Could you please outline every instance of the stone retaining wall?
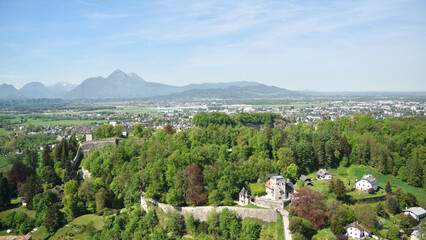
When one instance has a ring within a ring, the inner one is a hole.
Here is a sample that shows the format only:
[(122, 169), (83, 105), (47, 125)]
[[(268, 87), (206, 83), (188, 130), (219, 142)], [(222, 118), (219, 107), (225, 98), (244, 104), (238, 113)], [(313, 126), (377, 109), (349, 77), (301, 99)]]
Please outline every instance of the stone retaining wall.
[(106, 146), (107, 145), (112, 144), (117, 146), (120, 140), (118, 139), (104, 139), (102, 140), (98, 140), (82, 142), (80, 145), (80, 146), (83, 151), (84, 152), (89, 151), (95, 149), (100, 149)]
[(284, 208), (283, 201), (278, 201), (265, 199), (258, 197), (254, 197), (254, 201), (250, 202), (254, 205), (255, 205), (267, 208)]
[(218, 215), (224, 208), (227, 208), (235, 213), (237, 217), (243, 219), (247, 217), (255, 218), (267, 222), (277, 222), (277, 215), (275, 209), (256, 209), (252, 208), (232, 207), (221, 206), (219, 207), (208, 206), (198, 207), (174, 207), (171, 205), (160, 203), (152, 199), (144, 198), (141, 194), (141, 206), (146, 212), (148, 209), (150, 203), (161, 208), (164, 212), (175, 211), (179, 212), (182, 216), (193, 214), (195, 220), (200, 221), (206, 221), (209, 214), (213, 208)]

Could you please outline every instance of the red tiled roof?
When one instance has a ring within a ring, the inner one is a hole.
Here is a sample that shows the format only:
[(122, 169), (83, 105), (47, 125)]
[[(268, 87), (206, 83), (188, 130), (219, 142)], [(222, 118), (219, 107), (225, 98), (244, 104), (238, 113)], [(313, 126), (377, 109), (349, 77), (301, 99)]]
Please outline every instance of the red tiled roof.
[(271, 186), (271, 179), (270, 181), (269, 179), (265, 185), (266, 187), (272, 190), (275, 188)]

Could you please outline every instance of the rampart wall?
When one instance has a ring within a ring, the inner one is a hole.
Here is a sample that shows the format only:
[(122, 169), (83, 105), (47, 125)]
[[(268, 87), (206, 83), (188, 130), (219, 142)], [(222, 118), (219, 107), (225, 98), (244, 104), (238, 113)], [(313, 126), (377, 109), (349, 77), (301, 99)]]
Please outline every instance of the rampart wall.
[(159, 207), (165, 212), (176, 211), (183, 216), (192, 214), (195, 220), (200, 221), (206, 221), (209, 214), (210, 214), (213, 208), (218, 215), (224, 208), (227, 208), (235, 213), (237, 217), (243, 219), (247, 217), (254, 218), (267, 222), (276, 222), (277, 218), (277, 212), (273, 209), (256, 209), (252, 208), (232, 207), (221, 206), (219, 207), (208, 206), (196, 207), (174, 207), (171, 205), (160, 203), (152, 199), (144, 198), (141, 194), (141, 207), (146, 211), (148, 210), (149, 204), (152, 204)]
[(118, 145), (118, 144), (120, 140), (118, 139), (101, 139), (103, 140), (98, 140), (82, 142), (80, 145), (81, 148), (83, 152), (86, 152), (95, 149), (100, 149), (104, 147), (109, 144)]

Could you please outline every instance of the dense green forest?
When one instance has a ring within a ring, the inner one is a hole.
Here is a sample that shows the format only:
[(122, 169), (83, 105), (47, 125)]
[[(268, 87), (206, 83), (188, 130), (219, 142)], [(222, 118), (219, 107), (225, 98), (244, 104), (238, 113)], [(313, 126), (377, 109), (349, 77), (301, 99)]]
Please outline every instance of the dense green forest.
[[(92, 213), (103, 214), (110, 209), (131, 208), (138, 205), (141, 192), (147, 197), (177, 206), (212, 205), (232, 205), (242, 187), (250, 188), (249, 183), (264, 182), (267, 173), (277, 173), (296, 181), (299, 175), (313, 172), (320, 168), (346, 167), (354, 164), (371, 166), (383, 174), (390, 174), (413, 186), (426, 189), (426, 149), (425, 144), (426, 122), (424, 117), (401, 118), (378, 120), (368, 116), (356, 116), (320, 122), (316, 126), (300, 124), (273, 125), (286, 120), (274, 114), (239, 114), (231, 116), (220, 113), (200, 113), (194, 116), (193, 123), (197, 126), (177, 133), (169, 129), (152, 130), (139, 126), (135, 127), (135, 136), (120, 142), (118, 147), (110, 145), (87, 154), (81, 164), (92, 176), (79, 186), (75, 172), (78, 166), (74, 166), (69, 162), (75, 154), (77, 144), (74, 138), (63, 140), (53, 151), (45, 147), (39, 163), (36, 154), (27, 151), (24, 164), (18, 161), (1, 181), (2, 207), (7, 207), (11, 199), (20, 194), (26, 200), (28, 207), (36, 209), (36, 217), (30, 225), (44, 224), (53, 232), (60, 226), (54, 226), (44, 217), (50, 214), (60, 217), (59, 209), (63, 206), (64, 214), (63, 218), (69, 221), (83, 214)], [(106, 220), (111, 229), (118, 227), (124, 231), (134, 218), (146, 220), (153, 228), (143, 236), (156, 233), (153, 213), (137, 212), (127, 215)], [(50, 188), (59, 183), (64, 183), (65, 196), (61, 204), (57, 205), (52, 197), (43, 192), (43, 188)], [(7, 187), (14, 193), (10, 196), (2, 196)], [(247, 123), (261, 126), (260, 131), (253, 127), (245, 127)], [(42, 206), (33, 199), (45, 199)], [(177, 230), (177, 236), (182, 236), (185, 231)], [(99, 130), (99, 137), (105, 136), (105, 131)], [(113, 134), (113, 129), (103, 129), (107, 132)], [(128, 235), (121, 235), (116, 237), (126, 239)], [(19, 175), (21, 171), (28, 172), (25, 176)], [(200, 233), (215, 234), (208, 230)], [(105, 230), (95, 236), (103, 236)], [(159, 230), (158, 234), (166, 234)], [(219, 230), (216, 236), (221, 236)]]
[[(308, 173), (317, 169), (357, 164), (372, 166), (383, 174), (392, 174), (416, 187), (424, 187), (426, 169), (418, 166), (425, 166), (425, 118), (405, 118), (381, 120), (360, 116), (352, 118), (342, 118), (335, 122), (323, 121), (315, 128), (309, 125), (289, 125), (286, 129), (265, 127), (263, 132), (243, 126), (233, 119), (223, 114), (211, 114), (205, 121), (211, 123), (206, 127), (197, 127), (185, 132), (171, 134), (163, 129), (150, 136), (145, 136), (148, 140), (141, 145), (139, 140), (131, 140), (123, 142), (116, 148), (111, 147), (95, 152), (85, 160), (83, 165), (97, 178), (106, 179), (114, 194), (126, 204), (137, 201), (139, 188), (146, 192), (146, 196), (176, 205), (192, 205), (187, 184), (192, 175), (201, 174), (200, 180), (205, 186), (205, 192), (200, 192), (202, 200), (196, 204), (230, 204), (243, 186), (248, 187), (248, 183), (263, 179), (266, 174), (274, 172), (287, 176), (291, 174), (287, 170), (292, 163), (296, 164), (298, 173)], [(195, 115), (194, 122), (198, 125), (208, 125), (197, 120), (199, 116)], [(197, 166), (197, 171), (189, 171), (187, 166)], [(199, 114), (204, 118), (206, 114)], [(213, 123), (224, 123), (219, 125)]]

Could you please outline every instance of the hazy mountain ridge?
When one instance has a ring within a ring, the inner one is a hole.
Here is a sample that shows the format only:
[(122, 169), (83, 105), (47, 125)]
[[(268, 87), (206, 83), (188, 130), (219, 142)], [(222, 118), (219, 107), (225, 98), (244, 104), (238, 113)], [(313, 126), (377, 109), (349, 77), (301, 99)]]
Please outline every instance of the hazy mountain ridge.
[(86, 79), (79, 85), (75, 85), (67, 83), (58, 83), (46, 86), (39, 82), (32, 82), (27, 84), (18, 90), (11, 85), (3, 84), (0, 93), (5, 92), (1, 96), (6, 99), (23, 98), (54, 98), (77, 99), (100, 99), (113, 98), (117, 99), (148, 98), (158, 97), (161, 98), (260, 98), (277, 97), (296, 93), (296, 92), (276, 87), (268, 86), (254, 82), (243, 81), (237, 82), (204, 83), (200, 84), (191, 84), (183, 86), (176, 86), (151, 82), (146, 81), (135, 73), (125, 73), (118, 69), (105, 78), (100, 76)]
[[(80, 85), (69, 92), (65, 96), (65, 98), (72, 99), (84, 99), (93, 98), (97, 99), (108, 98), (142, 98), (157, 97), (161, 96), (166, 97), (171, 97), (180, 96), (179, 93), (183, 93), (183, 96), (197, 96), (197, 91), (202, 91), (204, 96), (207, 94), (211, 97), (217, 96), (220, 98), (223, 94), (222, 90), (216, 90), (219, 89), (225, 89), (229, 87), (252, 87), (262, 85), (255, 82), (249, 82), (245, 81), (239, 82), (190, 84), (185, 86), (175, 86), (151, 82), (146, 81), (134, 73), (125, 73), (121, 70), (117, 70), (105, 78), (101, 77), (89, 78), (83, 81)], [(259, 94), (254, 94), (255, 89), (243, 91), (244, 92), (251, 92), (250, 96), (259, 96)], [(232, 97), (235, 93), (229, 93), (228, 97)], [(190, 90), (192, 92), (185, 93)], [(265, 95), (269, 93), (261, 93)], [(237, 91), (239, 89), (233, 89)]]
[(156, 99), (195, 99), (193, 98), (202, 99), (240, 99), (249, 98), (253, 99), (260, 98), (277, 98), (300, 95), (298, 92), (280, 88), (272, 86), (268, 86), (263, 84), (259, 84), (252, 86), (231, 86), (223, 88), (205, 89), (193, 89), (182, 92), (156, 97)]
[(89, 78), (83, 81), (80, 85), (73, 89), (65, 95), (65, 98), (73, 99), (102, 98), (135, 98), (148, 97), (172, 93), (175, 86), (148, 82), (144, 80), (135, 73), (126, 74), (120, 70), (116, 70), (106, 78), (100, 77)]
[(30, 82), (25, 85), (20, 89), (18, 91), (22, 97), (29, 98), (51, 98), (55, 97), (56, 94), (51, 90), (46, 87), (46, 86), (39, 82)]
[(14, 86), (9, 84), (4, 83), (0, 85), (0, 98), (3, 99), (11, 99), (20, 98), (22, 97), (18, 91)]

